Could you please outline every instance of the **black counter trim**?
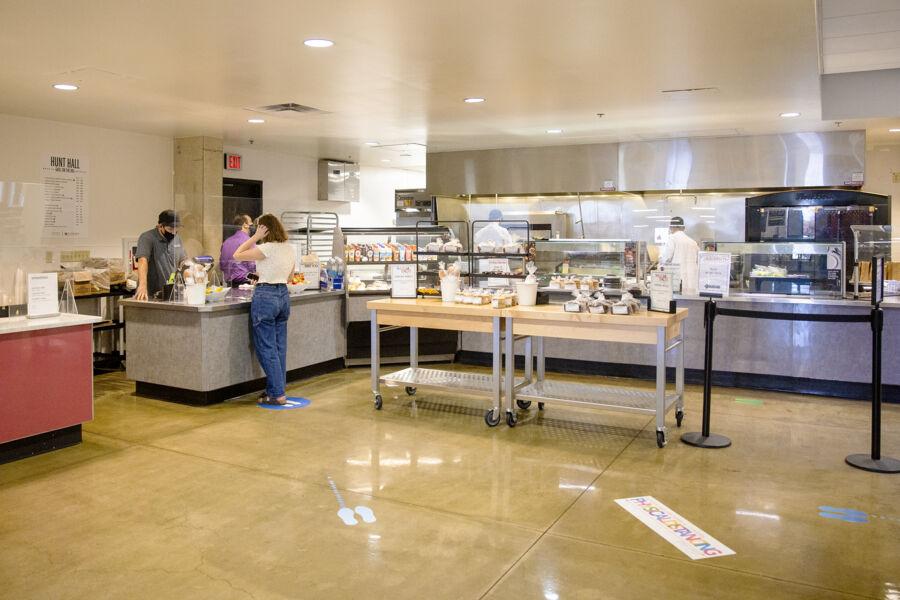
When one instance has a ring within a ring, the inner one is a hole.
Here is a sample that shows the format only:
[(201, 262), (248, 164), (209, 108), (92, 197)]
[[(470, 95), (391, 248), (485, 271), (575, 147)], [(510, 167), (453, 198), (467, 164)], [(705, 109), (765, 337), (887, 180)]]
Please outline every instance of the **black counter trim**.
[(79, 444), (82, 440), (82, 424), (68, 427), (0, 444), (0, 464), (3, 464)]
[[(824, 396), (867, 401), (871, 401), (871, 383), (833, 381), (816, 379), (717, 371), (713, 371), (713, 386), (741, 388)], [(546, 370), (554, 372), (585, 375), (595, 375), (632, 378), (646, 380), (655, 380), (656, 370), (654, 366), (599, 362), (547, 357), (546, 362)], [(458, 351), (457, 360), (464, 364), (490, 366), (492, 362), (492, 355), (486, 352)], [(884, 384), (883, 389), (883, 401), (890, 403), (900, 403), (900, 386)], [(685, 369), (685, 383), (703, 385), (703, 369)], [(675, 367), (668, 367), (666, 376), (670, 382), (674, 380)], [(524, 357), (516, 356), (517, 368), (524, 369)]]
[[(200, 391), (138, 381), (136, 383), (136, 395), (195, 406), (205, 406), (222, 402), (226, 400), (255, 392), (261, 391), (265, 388), (266, 378), (260, 378), (253, 380), (209, 391)], [(334, 359), (312, 365), (291, 370), (287, 372), (287, 381), (292, 382), (343, 369), (344, 365), (344, 357)]]

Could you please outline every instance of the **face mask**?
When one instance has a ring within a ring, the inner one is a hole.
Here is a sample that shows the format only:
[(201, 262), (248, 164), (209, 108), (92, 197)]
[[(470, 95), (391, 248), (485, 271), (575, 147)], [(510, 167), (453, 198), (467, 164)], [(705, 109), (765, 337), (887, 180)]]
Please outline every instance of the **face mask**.
[(176, 235), (167, 231), (163, 231), (163, 235), (167, 242), (171, 242), (174, 238), (175, 236)]
[(252, 237), (256, 233), (256, 229), (257, 229), (255, 225), (251, 225), (248, 232), (248, 235)]

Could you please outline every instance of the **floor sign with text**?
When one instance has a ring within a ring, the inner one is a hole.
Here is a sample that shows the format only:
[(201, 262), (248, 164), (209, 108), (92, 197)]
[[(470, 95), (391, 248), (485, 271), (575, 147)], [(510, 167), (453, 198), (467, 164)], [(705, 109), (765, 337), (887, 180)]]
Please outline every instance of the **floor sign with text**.
[(702, 559), (719, 556), (733, 555), (735, 552), (651, 496), (640, 496), (630, 498), (616, 499), (615, 502), (693, 560)]

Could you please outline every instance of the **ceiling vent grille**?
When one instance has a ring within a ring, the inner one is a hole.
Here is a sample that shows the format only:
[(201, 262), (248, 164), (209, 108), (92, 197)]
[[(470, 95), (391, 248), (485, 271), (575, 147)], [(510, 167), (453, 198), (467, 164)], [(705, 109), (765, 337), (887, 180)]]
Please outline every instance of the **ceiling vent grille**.
[(314, 113), (320, 113), (325, 112), (319, 109), (291, 102), (286, 103), (276, 104), (259, 107), (253, 110), (260, 112), (280, 114), (281, 113), (297, 113), (301, 114)]

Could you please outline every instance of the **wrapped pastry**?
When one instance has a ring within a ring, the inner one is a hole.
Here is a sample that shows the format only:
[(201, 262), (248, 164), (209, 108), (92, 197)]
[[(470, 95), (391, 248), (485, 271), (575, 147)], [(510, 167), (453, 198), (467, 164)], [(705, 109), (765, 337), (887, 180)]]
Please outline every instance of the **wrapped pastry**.
[(452, 239), (443, 245), (442, 250), (444, 252), (462, 252), (463, 247), (461, 242), (457, 239)]

